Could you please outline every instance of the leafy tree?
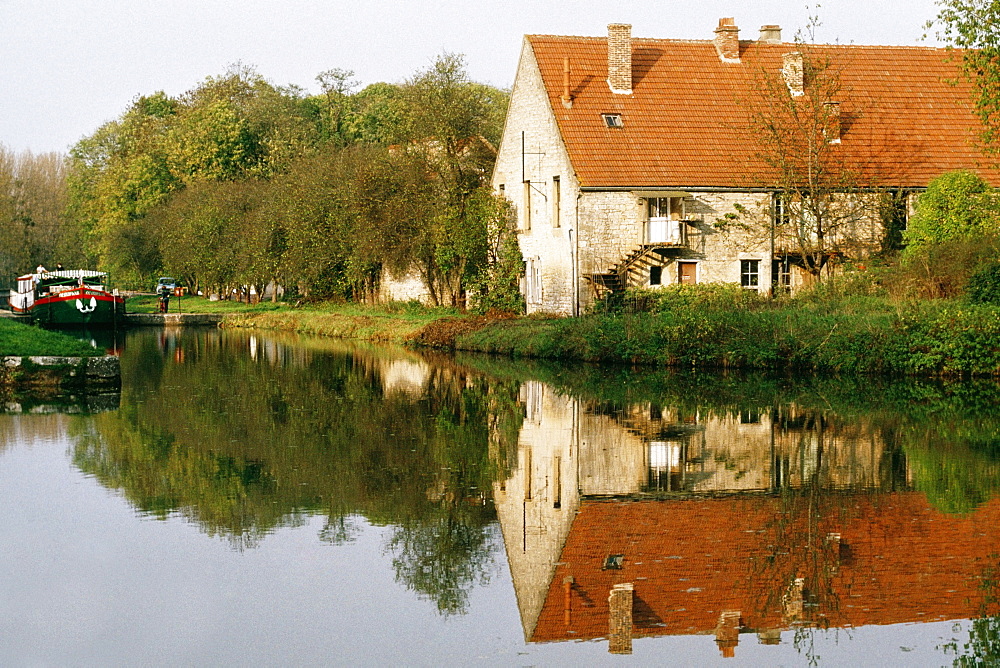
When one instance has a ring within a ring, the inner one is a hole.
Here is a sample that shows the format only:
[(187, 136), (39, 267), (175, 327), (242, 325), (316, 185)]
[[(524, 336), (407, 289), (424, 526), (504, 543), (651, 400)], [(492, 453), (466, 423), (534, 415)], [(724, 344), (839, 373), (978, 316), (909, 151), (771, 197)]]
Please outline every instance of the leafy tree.
[(985, 153), (995, 156), (1000, 150), (1000, 45), (1000, 4), (992, 0), (938, 0), (940, 11), (935, 19), (927, 23), (927, 29), (938, 28), (937, 37), (960, 51), (962, 75), (972, 84), (970, 92), (975, 111), (981, 123), (979, 136), (981, 148)]
[(436, 192), (435, 213), (424, 230), (414, 260), (434, 303), (463, 304), (468, 280), (484, 264), (486, 251), (486, 221), (476, 218), (476, 208), (472, 203), (478, 188), (482, 187), (496, 155), (495, 142), (501, 130), (507, 101), (507, 93), (469, 81), (463, 57), (445, 53), (430, 68), (418, 73), (405, 83), (403, 91), (407, 106), (406, 130), (409, 140), (407, 151), (422, 158)]
[(348, 120), (351, 114), (352, 101), (351, 94), (359, 83), (353, 79), (354, 71), (336, 68), (319, 73), (316, 78), (323, 92), (324, 102), (323, 126), (325, 130), (320, 137), (326, 141), (332, 141), (341, 147), (349, 142), (347, 127)]
[(5, 241), (0, 247), (0, 277), (8, 278), (30, 270), (38, 264), (52, 265), (60, 261), (68, 264), (83, 264), (83, 253), (76, 227), (68, 223), (67, 214), (66, 157), (56, 153), (33, 154), (29, 151), (14, 153), (0, 145), (0, 235)]
[(515, 212), (510, 202), (482, 189), (472, 201), (474, 218), (482, 224), (487, 238), (485, 260), (468, 283), (474, 292), (474, 308), (481, 313), (493, 310), (513, 313), (522, 312), (524, 307), (519, 287), (523, 260), (517, 240)]
[(357, 142), (387, 145), (402, 142), (405, 135), (406, 119), (406, 107), (401, 85), (386, 83), (376, 83), (368, 86), (352, 96), (353, 113), (346, 119), (347, 131)]
[(966, 290), (974, 274), (995, 259), (998, 246), (998, 220), (993, 209), (996, 198), (994, 191), (983, 179), (969, 171), (956, 171), (937, 177), (919, 197), (916, 210), (902, 236), (906, 245), (902, 253), (898, 279), (907, 294), (917, 294), (929, 298), (956, 297)]

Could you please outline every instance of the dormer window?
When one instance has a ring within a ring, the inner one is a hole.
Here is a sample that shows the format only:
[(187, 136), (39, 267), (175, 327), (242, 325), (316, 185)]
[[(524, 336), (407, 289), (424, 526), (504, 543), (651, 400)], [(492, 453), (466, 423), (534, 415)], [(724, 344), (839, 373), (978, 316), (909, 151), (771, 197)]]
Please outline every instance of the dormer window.
[(607, 128), (623, 128), (623, 123), (622, 118), (620, 114), (602, 114), (602, 117), (605, 123)]

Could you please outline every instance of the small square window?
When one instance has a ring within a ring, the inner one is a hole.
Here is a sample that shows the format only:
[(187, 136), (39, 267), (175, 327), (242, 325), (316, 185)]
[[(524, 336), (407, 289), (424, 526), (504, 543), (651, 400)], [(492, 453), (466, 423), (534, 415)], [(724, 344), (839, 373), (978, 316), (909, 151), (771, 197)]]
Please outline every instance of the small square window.
[(602, 118), (604, 119), (605, 123), (608, 128), (623, 128), (623, 123), (622, 118), (620, 114), (602, 114)]

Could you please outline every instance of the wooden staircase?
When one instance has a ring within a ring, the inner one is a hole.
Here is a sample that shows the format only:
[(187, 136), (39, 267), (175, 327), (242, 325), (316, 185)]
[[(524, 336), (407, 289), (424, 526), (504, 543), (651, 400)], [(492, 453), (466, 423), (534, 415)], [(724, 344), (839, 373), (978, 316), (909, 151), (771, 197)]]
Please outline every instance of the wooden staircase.
[(584, 274), (584, 278), (590, 281), (595, 291), (595, 297), (600, 298), (609, 292), (614, 293), (620, 292), (648, 277), (649, 267), (661, 265), (667, 249), (676, 249), (676, 244), (650, 243), (636, 246), (631, 250), (617, 263), (611, 266), (607, 272), (601, 273)]

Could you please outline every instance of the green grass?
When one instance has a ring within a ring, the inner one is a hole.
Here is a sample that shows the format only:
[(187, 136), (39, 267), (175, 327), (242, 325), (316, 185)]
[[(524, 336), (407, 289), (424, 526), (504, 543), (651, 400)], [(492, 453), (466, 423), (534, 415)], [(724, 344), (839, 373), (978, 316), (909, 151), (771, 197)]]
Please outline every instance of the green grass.
[(460, 312), (451, 308), (431, 308), (408, 302), (379, 305), (366, 305), (350, 303), (323, 303), (294, 308), (287, 306), (279, 308), (254, 311), (249, 309), (241, 312), (233, 312), (225, 318), (225, 326), (291, 331), (307, 334), (373, 341), (403, 343), (428, 324), (441, 319), (458, 317)]
[[(171, 297), (169, 304), (169, 313), (229, 313), (266, 312), (292, 308), (288, 304), (282, 303), (263, 302), (256, 304), (250, 304), (233, 301), (213, 301), (197, 296), (185, 296), (180, 298)], [(126, 309), (128, 313), (158, 313), (158, 301), (155, 295), (137, 295), (126, 299)]]
[(102, 355), (103, 351), (96, 349), (80, 340), (63, 333), (21, 323), (0, 317), (0, 356), (68, 356), (73, 357)]

